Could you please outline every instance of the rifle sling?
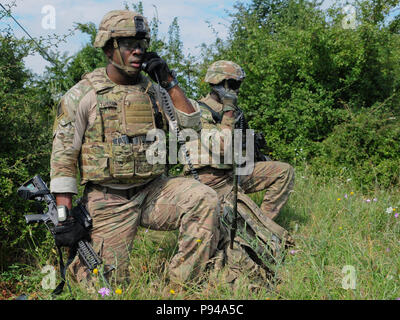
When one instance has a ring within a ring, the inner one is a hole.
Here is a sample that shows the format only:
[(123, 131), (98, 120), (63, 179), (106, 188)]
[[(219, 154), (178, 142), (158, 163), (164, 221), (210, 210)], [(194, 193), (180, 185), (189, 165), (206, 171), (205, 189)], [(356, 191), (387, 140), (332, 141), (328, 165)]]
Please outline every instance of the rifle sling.
[(65, 277), (68, 266), (71, 264), (75, 257), (77, 253), (77, 245), (72, 248), (70, 248), (69, 255), (67, 260), (66, 265), (64, 265), (62, 252), (61, 247), (57, 246), (58, 253), (59, 255), (60, 273), (61, 277), (61, 281), (52, 293), (52, 295), (58, 295), (62, 293), (65, 283), (67, 283), (68, 288), (71, 295), (72, 297), (72, 291), (68, 281)]

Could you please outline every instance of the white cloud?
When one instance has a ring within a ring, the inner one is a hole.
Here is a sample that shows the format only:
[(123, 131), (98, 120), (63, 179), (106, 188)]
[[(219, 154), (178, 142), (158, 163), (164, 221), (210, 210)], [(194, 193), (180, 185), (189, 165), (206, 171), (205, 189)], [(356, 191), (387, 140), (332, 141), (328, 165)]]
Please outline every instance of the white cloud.
[[(155, 15), (155, 5), (161, 22), (160, 32), (166, 36), (170, 24), (174, 18), (178, 17), (181, 34), (185, 52), (198, 53), (197, 47), (202, 43), (211, 43), (215, 36), (205, 21), (209, 21), (223, 39), (227, 36), (227, 26), (228, 24), (226, 10), (233, 9), (234, 0), (226, 0), (222, 1), (206, 0), (197, 1), (193, 0), (178, 1), (164, 0), (143, 1), (144, 15), (150, 19)], [(32, 36), (37, 37), (41, 36), (46, 37), (54, 34), (61, 35), (65, 34), (78, 22), (84, 23), (93, 22), (98, 26), (103, 16), (110, 10), (124, 9), (124, 1), (119, 2), (108, 0), (90, 0), (86, 1), (70, 0), (16, 0), (16, 6), (12, 11), (17, 20), (27, 29)], [(89, 38), (77, 32), (74, 36), (68, 38), (67, 43), (60, 45), (59, 51), (67, 51), (71, 54), (76, 53)], [(56, 13), (55, 30), (44, 30), (42, 20), (46, 17), (42, 12), (42, 8), (47, 5), (53, 6)], [(26, 62), (33, 71), (41, 73), (46, 62), (37, 55), (26, 58)], [(8, 23), (14, 28), (17, 37), (26, 36), (15, 23), (9, 19)], [(126, 1), (130, 4), (138, 1)], [(243, 0), (248, 3), (251, 0)]]

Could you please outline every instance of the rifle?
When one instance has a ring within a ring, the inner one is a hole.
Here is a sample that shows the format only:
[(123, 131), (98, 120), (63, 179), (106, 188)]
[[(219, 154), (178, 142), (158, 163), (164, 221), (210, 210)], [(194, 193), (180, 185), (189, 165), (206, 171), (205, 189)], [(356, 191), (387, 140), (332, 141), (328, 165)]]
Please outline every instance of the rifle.
[[(237, 229), (237, 221), (238, 217), (237, 208), (237, 201), (239, 178), (240, 178), (237, 174), (238, 165), (235, 160), (235, 143), (234, 134), (232, 135), (233, 173), (233, 219), (231, 229), (231, 235), (230, 248), (233, 249), (233, 244)], [(261, 149), (265, 147), (266, 143), (264, 135), (260, 132), (256, 132), (254, 135), (254, 155), (255, 161), (271, 161), (271, 159), (262, 153)], [(242, 145), (244, 149), (246, 146), (246, 141), (244, 137), (246, 136), (246, 129), (250, 129), (242, 111), (240, 111), (239, 115), (235, 115), (235, 124), (234, 128), (242, 130)]]
[[(263, 154), (261, 150), (265, 148), (266, 146), (266, 142), (264, 134), (261, 132), (255, 132), (254, 135), (254, 157), (255, 161), (273, 161), (269, 157)], [(248, 124), (244, 116), (243, 112), (242, 112), (236, 122), (236, 128), (244, 130), (243, 131), (244, 138), (246, 133), (246, 129), (250, 129), (249, 128)], [(243, 139), (244, 148), (245, 146), (245, 139)]]
[[(44, 223), (53, 236), (55, 236), (55, 229), (59, 224), (59, 220), (56, 201), (54, 197), (50, 192), (40, 175), (36, 175), (25, 183), (17, 190), (17, 194), (25, 200), (35, 200), (41, 202), (46, 202), (48, 210), (40, 214), (25, 215), (26, 224), (39, 223)], [(91, 245), (86, 239), (78, 240), (76, 247), (70, 249), (68, 260), (65, 266), (63, 262), (61, 248), (57, 246), (60, 260), (60, 270), (62, 281), (52, 293), (57, 295), (62, 292), (65, 282), (65, 273), (68, 266), (73, 260), (77, 253), (85, 265), (91, 272), (100, 265), (102, 264), (102, 260), (96, 253)], [(78, 205), (71, 210), (71, 216), (72, 214), (88, 233), (92, 227), (92, 220), (89, 213), (83, 204), (82, 199), (78, 199), (76, 203)], [(103, 276), (103, 280), (107, 283), (106, 279)], [(107, 271), (110, 272), (113, 268)], [(71, 292), (69, 285), (68, 286)]]

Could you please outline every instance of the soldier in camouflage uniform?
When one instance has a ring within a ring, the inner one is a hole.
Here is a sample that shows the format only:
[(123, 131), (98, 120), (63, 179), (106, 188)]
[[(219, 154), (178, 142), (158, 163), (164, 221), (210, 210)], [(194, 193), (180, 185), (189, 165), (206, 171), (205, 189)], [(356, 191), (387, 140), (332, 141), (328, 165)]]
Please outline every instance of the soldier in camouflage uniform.
[[(205, 97), (199, 100), (201, 112), (202, 129), (215, 129), (219, 132), (226, 130), (232, 131), (235, 125), (234, 113), (239, 112), (243, 117), (243, 114), (237, 106), (237, 95), (241, 84), (245, 77), (245, 73), (241, 67), (235, 63), (230, 61), (217, 61), (210, 66), (205, 77), (205, 82), (209, 83), (211, 87), (211, 92)], [(266, 190), (261, 206), (262, 211), (269, 219), (275, 219), (283, 205), (287, 202), (289, 194), (293, 189), (294, 177), (294, 169), (288, 164), (276, 161), (256, 161), (252, 174), (240, 176), (240, 186), (245, 193), (251, 193)], [(218, 192), (219, 197), (232, 190), (232, 164), (224, 164), (223, 160), (218, 164), (214, 164), (210, 159), (209, 164), (203, 164), (205, 161), (197, 161), (195, 167), (198, 171), (201, 182), (211, 187)], [(223, 138), (221, 138), (220, 150), (223, 155), (224, 149)], [(186, 165), (184, 173), (188, 173), (188, 169)], [(189, 149), (194, 147), (188, 143)], [(199, 154), (203, 151), (199, 149)]]
[[(179, 230), (178, 251), (169, 264), (170, 281), (183, 282), (199, 274), (215, 252), (219, 237), (218, 224), (218, 198), (215, 191), (193, 179), (182, 177), (172, 179), (164, 177), (164, 164), (150, 164), (145, 156), (151, 142), (146, 141), (146, 132), (156, 128), (165, 130), (168, 117), (163, 111), (156, 86), (141, 73), (142, 66), (154, 81), (159, 81), (163, 90), (167, 91), (175, 107), (174, 112), (180, 128), (193, 128), (198, 131), (201, 127), (199, 105), (194, 101), (187, 99), (165, 61), (153, 53), (146, 53), (150, 32), (147, 21), (143, 16), (131, 11), (124, 10), (108, 12), (101, 21), (94, 45), (104, 51), (109, 60), (108, 67), (97, 69), (83, 76), (82, 80), (69, 90), (61, 100), (54, 128), (51, 162), (51, 192), (55, 194), (57, 205), (71, 209), (72, 196), (77, 193), (76, 178), (78, 166), (80, 170), (81, 184), (85, 185), (84, 200), (93, 220), (91, 236), (95, 250), (99, 252), (105, 264), (116, 266), (117, 278), (126, 271), (131, 247), (139, 225), (156, 230)], [(72, 265), (77, 280), (90, 279), (89, 273), (77, 258)], [(146, 67), (141, 65), (147, 61)]]

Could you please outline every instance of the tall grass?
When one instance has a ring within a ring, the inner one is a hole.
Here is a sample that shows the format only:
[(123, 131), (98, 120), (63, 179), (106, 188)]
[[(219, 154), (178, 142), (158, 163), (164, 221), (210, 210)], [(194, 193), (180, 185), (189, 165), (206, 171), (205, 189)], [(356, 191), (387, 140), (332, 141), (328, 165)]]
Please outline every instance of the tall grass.
[[(266, 285), (262, 290), (254, 291), (248, 289), (250, 283), (245, 274), (240, 279), (234, 290), (224, 282), (220, 274), (204, 274), (201, 284), (189, 283), (185, 284), (185, 291), (173, 293), (168, 286), (167, 264), (176, 251), (177, 232), (162, 232), (140, 229), (136, 238), (130, 259), (130, 267), (131, 281), (122, 286), (112, 283), (113, 289), (120, 288), (123, 294), (103, 297), (96, 291), (102, 286), (101, 280), (95, 284), (95, 290), (89, 291), (72, 282), (72, 291), (76, 299), (219, 299), (223, 300), (236, 299), (395, 299), (400, 297), (400, 218), (396, 214), (400, 209), (400, 191), (371, 190), (368, 194), (360, 194), (361, 188), (351, 181), (331, 180), (327, 182), (309, 174), (306, 168), (296, 172), (295, 188), (287, 204), (277, 218), (277, 222), (289, 230), (297, 244), (288, 254), (284, 262), (278, 266), (276, 283)], [(12, 299), (23, 291), (32, 299), (51, 299), (50, 291), (41, 288), (41, 279), (45, 276), (39, 272), (46, 263), (56, 265), (56, 257), (54, 253), (45, 255), (42, 250), (35, 250), (37, 265), (15, 265), (6, 272), (0, 275), (0, 297)], [(262, 202), (263, 192), (251, 196), (258, 203)], [(69, 299), (70, 296), (67, 289), (57, 299)]]

